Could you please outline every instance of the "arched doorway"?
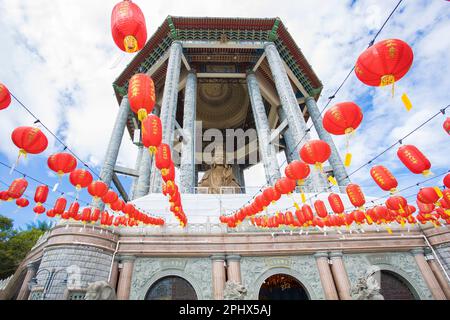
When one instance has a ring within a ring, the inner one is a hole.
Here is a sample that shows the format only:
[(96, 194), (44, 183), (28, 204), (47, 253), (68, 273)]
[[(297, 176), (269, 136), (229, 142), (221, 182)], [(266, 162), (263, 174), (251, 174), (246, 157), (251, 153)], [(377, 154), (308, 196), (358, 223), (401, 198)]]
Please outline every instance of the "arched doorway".
[(167, 276), (160, 279), (153, 284), (149, 289), (146, 295), (145, 300), (197, 300), (197, 295), (194, 289), (190, 283), (184, 279), (180, 277), (176, 276)]
[(419, 298), (415, 293), (410, 284), (402, 277), (396, 273), (386, 270), (380, 270), (380, 292), (383, 296), (385, 300), (415, 300)]
[(301, 283), (297, 279), (292, 276), (285, 274), (276, 274), (269, 277), (265, 280), (261, 286), (259, 293), (258, 299), (261, 300), (309, 300), (309, 297), (305, 289)]

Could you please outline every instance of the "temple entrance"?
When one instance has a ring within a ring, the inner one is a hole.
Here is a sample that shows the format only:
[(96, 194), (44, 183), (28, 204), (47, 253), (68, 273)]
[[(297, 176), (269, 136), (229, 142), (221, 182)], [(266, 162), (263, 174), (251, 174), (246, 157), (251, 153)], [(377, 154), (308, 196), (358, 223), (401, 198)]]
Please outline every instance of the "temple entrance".
[(413, 291), (409, 284), (404, 278), (399, 275), (395, 273), (390, 271), (382, 270), (380, 278), (380, 285), (381, 289), (380, 292), (383, 296), (385, 300), (418, 300), (417, 295)]
[(298, 280), (291, 276), (286, 274), (275, 274), (266, 279), (263, 283), (260, 289), (259, 294), (259, 300), (309, 300), (308, 294), (302, 284)]
[(184, 279), (180, 277), (176, 276), (168, 276), (158, 280), (151, 286), (146, 295), (145, 300), (197, 300), (197, 295), (194, 289), (190, 283)]

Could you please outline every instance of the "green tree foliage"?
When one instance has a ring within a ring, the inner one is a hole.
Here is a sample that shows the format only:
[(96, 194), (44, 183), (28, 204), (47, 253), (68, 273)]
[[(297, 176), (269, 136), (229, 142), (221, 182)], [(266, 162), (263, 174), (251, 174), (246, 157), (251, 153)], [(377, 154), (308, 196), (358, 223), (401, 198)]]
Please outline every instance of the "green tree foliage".
[(34, 245), (41, 235), (51, 228), (51, 224), (39, 221), (39, 222), (27, 225), (25, 229), (21, 229), (17, 230), (13, 228), (13, 220), (0, 215), (0, 279), (6, 278), (15, 272), (16, 269), (21, 262)]

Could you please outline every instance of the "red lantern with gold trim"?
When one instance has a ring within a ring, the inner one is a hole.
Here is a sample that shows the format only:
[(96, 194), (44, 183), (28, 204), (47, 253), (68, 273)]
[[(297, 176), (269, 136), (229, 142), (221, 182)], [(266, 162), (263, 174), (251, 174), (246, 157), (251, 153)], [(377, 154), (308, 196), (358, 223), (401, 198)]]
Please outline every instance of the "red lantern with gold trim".
[(76, 187), (77, 190), (88, 187), (92, 182), (93, 178), (90, 172), (84, 169), (77, 169), (73, 171), (69, 174), (69, 179), (72, 185)]
[[(41, 153), (47, 149), (48, 143), (48, 139), (40, 129), (35, 127), (29, 127), (23, 126), (15, 129), (12, 133), (11, 138), (13, 142), (19, 149), (19, 153), (16, 164), (17, 165), (21, 155), (25, 156), (28, 154), (37, 154)], [(16, 167), (14, 166), (11, 171)]]
[(303, 146), (300, 151), (300, 156), (302, 160), (309, 164), (314, 165), (318, 169), (322, 170), (322, 166), (325, 161), (327, 161), (331, 154), (331, 149), (329, 145), (325, 141), (319, 140), (313, 140), (306, 142)]
[(371, 168), (370, 173), (373, 179), (380, 188), (385, 191), (390, 191), (391, 193), (395, 193), (398, 185), (398, 183), (396, 179), (390, 171), (385, 167), (381, 165), (378, 165)]
[(88, 191), (91, 196), (96, 200), (105, 196), (108, 191), (108, 187), (107, 184), (100, 180), (96, 180), (96, 181), (91, 182), (88, 187)]
[(446, 188), (450, 188), (450, 173), (446, 175), (443, 180), (443, 184), (444, 184)]
[(276, 189), (272, 187), (269, 187), (265, 188), (262, 194), (263, 196), (266, 200), (267, 201), (274, 203), (279, 200), (281, 196), (280, 192)]
[(42, 186), (38, 186), (35, 191), (34, 200), (37, 204), (37, 206), (39, 206), (46, 202), (48, 196), (49, 190), (48, 186), (44, 185), (40, 185)]
[(333, 193), (330, 193), (328, 197), (328, 201), (334, 213), (338, 214), (342, 214), (345, 210), (341, 197), (337, 194)]
[(33, 210), (35, 213), (39, 215), (44, 213), (46, 211), (45, 207), (41, 205), (38, 205), (34, 207)]
[(412, 172), (416, 174), (422, 174), (426, 176), (430, 174), (431, 163), (423, 154), (418, 148), (413, 145), (405, 145), (398, 148), (397, 154), (402, 163)]
[(314, 217), (313, 212), (311, 208), (308, 204), (304, 204), (301, 208), (305, 222), (311, 222), (313, 218)]
[(328, 215), (327, 209), (324, 202), (321, 200), (316, 200), (314, 203), (314, 207), (317, 214), (320, 218), (326, 218)]
[(145, 147), (148, 148), (151, 154), (155, 154), (158, 146), (161, 144), (162, 138), (162, 126), (160, 118), (154, 114), (150, 114), (142, 123), (142, 142)]
[(351, 203), (356, 207), (363, 207), (365, 203), (365, 197), (360, 186), (356, 184), (348, 184), (346, 188), (346, 192), (348, 196)]
[(20, 198), (16, 200), (16, 205), (21, 208), (24, 208), (28, 206), (29, 204), (29, 200), (28, 200), (24, 198)]
[(450, 134), (450, 117), (447, 117), (443, 124), (443, 127), (445, 131), (449, 136)]
[(11, 184), (8, 189), (8, 194), (9, 198), (13, 199), (17, 199), (21, 197), (24, 193), (28, 185), (28, 184), (27, 180), (23, 178), (18, 178), (20, 179), (15, 179)]
[(131, 110), (138, 115), (138, 119), (142, 122), (152, 111), (154, 107), (156, 99), (155, 94), (155, 89), (153, 81), (150, 77), (145, 74), (140, 73), (132, 76), (129, 81), (128, 92), (128, 98)]
[(115, 202), (118, 198), (118, 196), (116, 192), (110, 189), (111, 190), (108, 190), (106, 194), (102, 197), (102, 200), (104, 203), (109, 205)]
[(162, 175), (166, 175), (167, 174), (170, 167), (171, 161), (172, 163), (170, 146), (164, 143), (162, 143), (158, 146), (155, 158), (155, 166), (160, 170)]
[(391, 210), (398, 211), (401, 213), (404, 212), (408, 204), (406, 198), (405, 198), (401, 196), (392, 196), (388, 198), (385, 203), (386, 207)]
[(130, 53), (136, 52), (144, 47), (147, 37), (147, 32), (145, 18), (140, 8), (130, 0), (124, 0), (114, 6), (111, 17), (111, 30), (113, 39), (116, 45), (123, 51)]
[(296, 184), (295, 180), (290, 179), (286, 177), (285, 177), (278, 179), (275, 184), (275, 189), (281, 194), (289, 194), (295, 189), (296, 185)]
[(427, 187), (420, 189), (420, 190), (417, 195), (417, 200), (423, 203), (428, 204), (435, 204), (440, 198), (440, 197), (435, 188), (431, 187)]
[(11, 101), (11, 95), (8, 89), (4, 84), (0, 83), (0, 110), (5, 109), (10, 105)]
[(77, 165), (77, 161), (75, 157), (72, 155), (68, 153), (60, 152), (62, 153), (57, 153), (50, 156), (47, 161), (48, 166), (51, 170), (55, 172), (60, 176), (71, 172), (75, 169)]
[(360, 81), (369, 86), (377, 86), (394, 85), (395, 82), (398, 81), (407, 73), (411, 66), (413, 61), (413, 52), (410, 46), (404, 41), (397, 39), (387, 39), (378, 42), (367, 49), (358, 57), (355, 68), (355, 74)]
[(62, 215), (63, 214), (65, 210), (67, 205), (67, 200), (63, 197), (61, 197), (57, 199), (54, 205), (53, 209), (56, 215)]
[(363, 118), (363, 114), (361, 109), (358, 105), (353, 102), (343, 102), (337, 104), (333, 106), (325, 112), (323, 119), (323, 126), (325, 130), (332, 134), (337, 135), (346, 135), (346, 150), (347, 150), (344, 163), (348, 167), (351, 163), (351, 158), (352, 156), (350, 152), (348, 152), (349, 146), (349, 140), (350, 136), (359, 126)]
[(425, 213), (425, 214), (430, 213), (435, 209), (435, 205), (433, 203), (429, 204), (422, 203), (421, 201), (417, 200), (416, 201), (417, 205), (419, 209), (419, 211)]
[(297, 181), (298, 185), (303, 185), (304, 180), (308, 177), (310, 173), (310, 169), (309, 165), (302, 161), (296, 160), (294, 160), (287, 165), (285, 169), (285, 176), (289, 178)]

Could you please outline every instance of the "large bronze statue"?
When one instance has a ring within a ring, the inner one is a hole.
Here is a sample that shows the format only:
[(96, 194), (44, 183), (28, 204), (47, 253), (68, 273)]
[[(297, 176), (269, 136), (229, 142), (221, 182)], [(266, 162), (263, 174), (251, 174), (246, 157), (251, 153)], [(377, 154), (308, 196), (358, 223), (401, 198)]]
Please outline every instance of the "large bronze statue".
[[(208, 187), (208, 194), (231, 193), (240, 193), (240, 186), (235, 177), (231, 165), (225, 164), (225, 158), (223, 152), (216, 148), (216, 152), (214, 153), (213, 162), (210, 169), (206, 171), (199, 183), (199, 187)], [(220, 188), (229, 187), (224, 189), (223, 193)]]

